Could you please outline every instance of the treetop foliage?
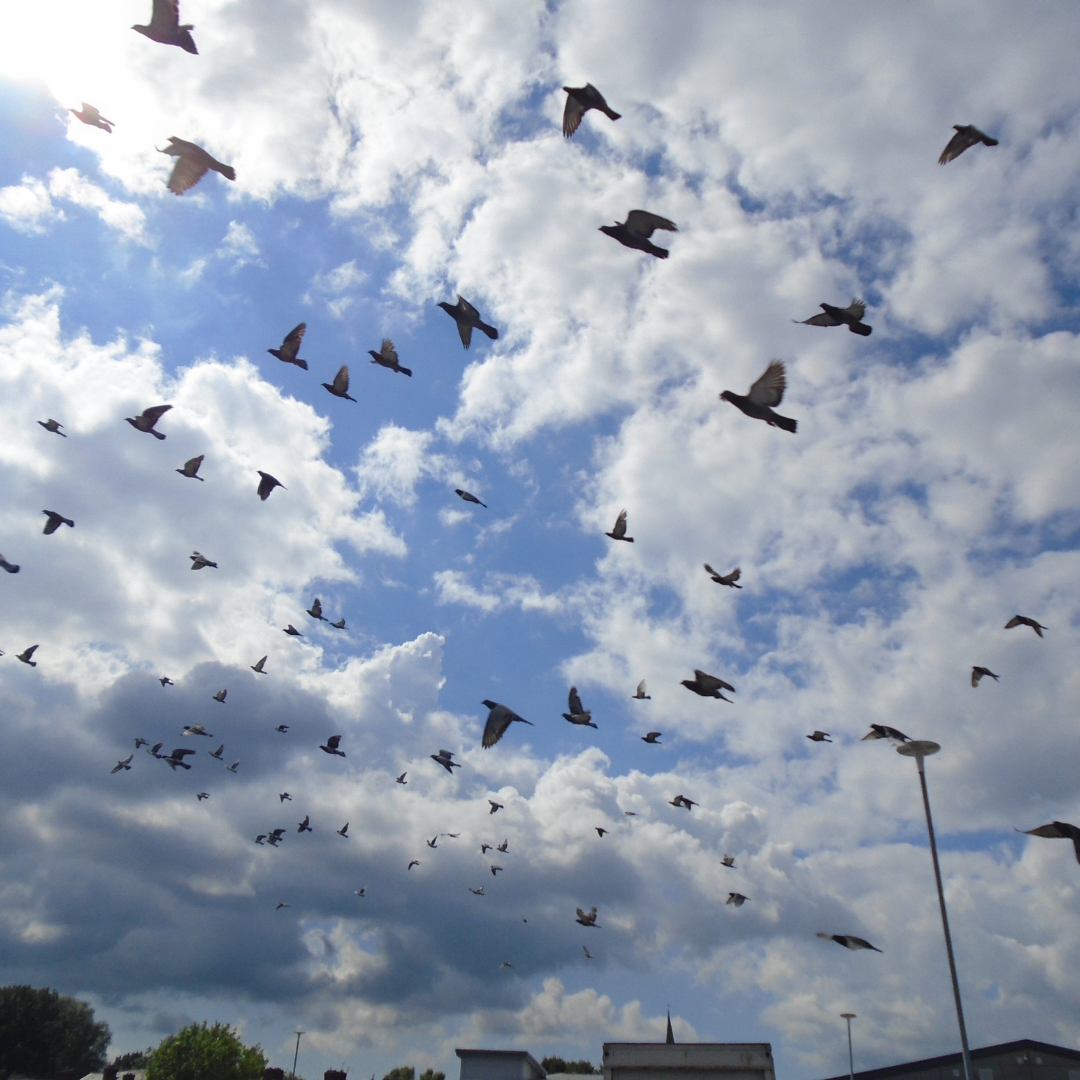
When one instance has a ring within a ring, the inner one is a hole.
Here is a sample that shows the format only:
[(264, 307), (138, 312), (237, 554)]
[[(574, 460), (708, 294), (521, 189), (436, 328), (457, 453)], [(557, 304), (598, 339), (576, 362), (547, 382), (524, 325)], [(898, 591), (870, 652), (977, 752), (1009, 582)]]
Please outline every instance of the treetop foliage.
[(14, 1072), (46, 1080), (68, 1074), (79, 1076), (103, 1069), (111, 1036), (107, 1023), (95, 1022), (93, 1009), (85, 1003), (47, 988), (39, 989), (26, 985), (0, 987), (0, 1077), (4, 1080)]
[(151, 1054), (147, 1067), (147, 1080), (261, 1080), (267, 1061), (259, 1046), (246, 1048), (228, 1025), (220, 1023), (209, 1026), (204, 1022), (192, 1024), (165, 1038)]
[(561, 1073), (591, 1075), (602, 1074), (602, 1069), (594, 1068), (588, 1060), (580, 1060), (568, 1062), (557, 1056), (549, 1056), (542, 1059), (541, 1065), (546, 1073)]

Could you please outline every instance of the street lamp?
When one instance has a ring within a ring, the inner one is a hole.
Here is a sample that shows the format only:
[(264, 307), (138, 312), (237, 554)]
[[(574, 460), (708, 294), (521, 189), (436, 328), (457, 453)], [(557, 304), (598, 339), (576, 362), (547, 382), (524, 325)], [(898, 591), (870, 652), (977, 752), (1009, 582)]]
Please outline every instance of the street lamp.
[(854, 1080), (852, 1043), (851, 1024), (851, 1020), (857, 1018), (856, 1014), (846, 1012), (839, 1015), (846, 1020), (847, 1026), (847, 1034), (849, 1053), (849, 1080)]
[(297, 1063), (300, 1038), (305, 1032), (297, 1030), (295, 1033), (297, 1037), (296, 1042), (296, 1047), (294, 1055), (294, 1062), (291, 1075), (293, 1080), (296, 1078), (296, 1067)]
[(938, 753), (941, 748), (936, 742), (925, 740), (914, 740), (899, 745), (896, 750), (901, 755), (914, 758), (919, 774), (942, 922), (962, 1046), (962, 1052), (965, 1080), (972, 1080), (972, 1070), (965, 1022), (943, 888), (925, 773), (925, 757)]

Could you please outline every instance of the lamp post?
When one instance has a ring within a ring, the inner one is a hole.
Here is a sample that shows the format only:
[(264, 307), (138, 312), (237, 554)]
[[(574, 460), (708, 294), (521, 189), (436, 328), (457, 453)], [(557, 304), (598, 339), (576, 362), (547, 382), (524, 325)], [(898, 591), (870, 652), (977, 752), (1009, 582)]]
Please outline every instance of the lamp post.
[(935, 836), (932, 820), (925, 770), (925, 757), (938, 753), (941, 748), (936, 742), (925, 740), (913, 740), (897, 746), (897, 753), (915, 759), (919, 775), (927, 825), (944, 935), (962, 1046), (962, 1056), (965, 1080), (973, 1080), (973, 1076), (967, 1035), (943, 888)]
[(849, 1080), (854, 1080), (852, 1041), (851, 1026), (851, 1020), (857, 1018), (856, 1014), (846, 1012), (839, 1015), (846, 1020), (847, 1026), (847, 1036), (849, 1052)]
[(296, 1042), (296, 1046), (294, 1056), (294, 1062), (291, 1075), (293, 1080), (295, 1080), (296, 1074), (296, 1067), (297, 1063), (300, 1038), (304, 1032), (299, 1030), (295, 1032), (297, 1037)]

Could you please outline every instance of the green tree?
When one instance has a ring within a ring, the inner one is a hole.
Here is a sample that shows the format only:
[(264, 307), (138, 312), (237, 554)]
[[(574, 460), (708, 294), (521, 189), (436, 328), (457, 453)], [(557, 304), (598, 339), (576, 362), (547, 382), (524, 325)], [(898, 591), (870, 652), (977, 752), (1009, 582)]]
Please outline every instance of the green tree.
[(121, 1074), (126, 1071), (145, 1070), (153, 1050), (152, 1046), (144, 1051), (135, 1051), (126, 1053), (117, 1057), (110, 1064), (116, 1067)]
[(440, 1071), (434, 1071), (430, 1068), (420, 1075), (420, 1080), (446, 1080), (445, 1073)]
[(382, 1080), (415, 1080), (415, 1071), (412, 1067), (402, 1066), (393, 1069), (384, 1076)]
[(260, 1080), (267, 1061), (259, 1046), (247, 1047), (242, 1044), (232, 1029), (226, 1024), (216, 1023), (211, 1027), (204, 1021), (198, 1024), (192, 1024), (165, 1038), (152, 1052), (147, 1067), (147, 1080)]
[(81, 1075), (102, 1069), (106, 1059), (105, 1052), (111, 1037), (108, 1026), (102, 1022), (95, 1022), (93, 1009), (85, 1003), (47, 988), (36, 989), (25, 985), (0, 987), (0, 1079), (16, 1073), (47, 1079), (66, 1073)]
[(588, 1060), (581, 1060), (568, 1062), (557, 1056), (550, 1056), (542, 1059), (541, 1065), (546, 1073), (560, 1073), (590, 1075), (600, 1074), (602, 1070), (594, 1068)]

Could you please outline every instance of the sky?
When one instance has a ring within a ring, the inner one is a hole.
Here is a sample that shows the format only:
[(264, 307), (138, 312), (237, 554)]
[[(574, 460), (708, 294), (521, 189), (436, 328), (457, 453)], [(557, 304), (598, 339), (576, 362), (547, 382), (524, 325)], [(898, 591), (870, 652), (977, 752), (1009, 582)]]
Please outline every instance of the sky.
[[(131, 32), (150, 15), (147, 0), (57, 1), (8, 13), (0, 53), (0, 551), (21, 573), (0, 575), (0, 978), (82, 996), (113, 1029), (112, 1054), (145, 1047), (192, 1020), (227, 1021), (287, 1069), (300, 1029), (300, 1075), (343, 1066), (359, 1077), (405, 1064), (457, 1074), (454, 1047), (514, 1048), (599, 1061), (602, 1042), (662, 1040), (668, 1008), (678, 1041), (771, 1041), (781, 1080), (813, 1080), (846, 1070), (845, 1012), (852, 1012), (856, 1069), (960, 1049), (916, 772), (886, 741), (861, 741), (873, 722), (942, 744), (926, 765), (971, 1045), (1030, 1038), (1080, 1049), (1080, 870), (1070, 844), (1017, 833), (1053, 820), (1080, 821), (1080, 667), (1080, 311), (1080, 14), (1071, 3), (824, 3), (603, 0), (182, 0), (198, 56)], [(783, 359), (795, 435), (744, 416), (718, 394), (745, 391), (772, 359)], [(235, 183), (212, 172), (182, 198), (167, 191), (169, 136), (192, 140), (236, 168)], [(598, 232), (637, 207), (674, 220), (663, 262)], [(561, 135), (564, 86), (597, 85), (620, 120), (590, 111), (571, 140)], [(500, 331), (465, 350), (439, 303), (461, 293)], [(794, 323), (854, 297), (865, 299), (871, 337)], [(1000, 141), (937, 165), (955, 124), (972, 123)], [(529, 719), (483, 750), (487, 698)], [(135, 750), (135, 738), (196, 750), (187, 772)], [(695, 668), (732, 683), (731, 704), (686, 692)], [(307, 372), (267, 354), (301, 320)], [(166, 402), (159, 442), (123, 421)], [(597, 727), (570, 726), (561, 716), (575, 685)], [(410, 379), (367, 362), (391, 337)], [(87, 101), (116, 124), (112, 133), (82, 124), (68, 111)], [(882, 952), (844, 950), (816, 932), (864, 936)], [(703, 563), (741, 571), (740, 590), (712, 583)], [(346, 363), (353, 403), (322, 389)], [(605, 537), (624, 508), (633, 545)], [(43, 536), (44, 508), (76, 522)], [(445, 747), (462, 765), (450, 775), (429, 757)], [(285, 485), (260, 502), (258, 469)], [(597, 929), (576, 924), (575, 909), (597, 906)], [(174, 471), (202, 454), (201, 483)], [(341, 630), (307, 615), (315, 596)], [(1018, 612), (1047, 628), (1003, 630)], [(999, 675), (971, 688), (973, 664)], [(278, 849), (253, 838), (283, 827)], [(193, 550), (219, 564), (192, 572)], [(345, 758), (319, 750), (336, 733)]]

